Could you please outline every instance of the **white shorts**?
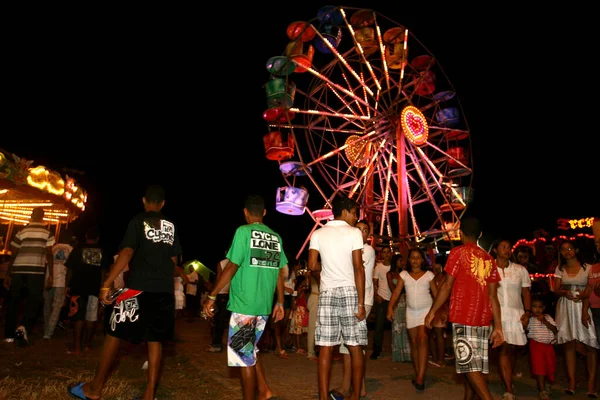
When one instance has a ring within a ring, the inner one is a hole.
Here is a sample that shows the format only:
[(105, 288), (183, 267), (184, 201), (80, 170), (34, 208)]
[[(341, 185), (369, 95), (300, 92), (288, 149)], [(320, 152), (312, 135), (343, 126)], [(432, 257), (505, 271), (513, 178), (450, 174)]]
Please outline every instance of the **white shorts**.
[(97, 296), (90, 295), (89, 297), (88, 295), (88, 300), (86, 310), (85, 320), (88, 321), (93, 322), (97, 321), (99, 300)]

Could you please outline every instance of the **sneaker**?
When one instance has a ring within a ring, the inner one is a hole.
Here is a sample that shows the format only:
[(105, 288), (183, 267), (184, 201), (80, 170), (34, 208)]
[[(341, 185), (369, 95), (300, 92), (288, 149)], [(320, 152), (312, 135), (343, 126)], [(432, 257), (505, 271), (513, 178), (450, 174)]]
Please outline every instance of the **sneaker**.
[(503, 400), (515, 400), (516, 398), (514, 394), (507, 392), (505, 392), (502, 397)]
[(550, 400), (550, 398), (549, 394), (545, 391), (541, 391), (540, 393), (539, 391), (539, 399), (542, 400)]
[(15, 334), (15, 341), (21, 346), (25, 346), (28, 344), (28, 340), (26, 328), (24, 326), (20, 326), (16, 329)]
[(217, 353), (222, 351), (222, 348), (220, 347), (210, 345), (207, 349), (206, 351), (209, 352), (213, 353)]

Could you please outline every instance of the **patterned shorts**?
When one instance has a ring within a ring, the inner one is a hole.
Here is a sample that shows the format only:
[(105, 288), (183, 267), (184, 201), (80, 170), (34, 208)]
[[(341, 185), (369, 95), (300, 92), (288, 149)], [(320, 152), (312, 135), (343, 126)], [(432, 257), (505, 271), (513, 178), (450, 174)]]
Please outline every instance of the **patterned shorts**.
[(233, 367), (247, 367), (256, 365), (258, 349), (257, 345), (263, 333), (269, 316), (250, 316), (232, 312), (231, 314), (228, 333), (228, 366)]
[(72, 321), (84, 321), (82, 320), (93, 322), (97, 321), (98, 311), (98, 303), (99, 305), (98, 297), (90, 295), (72, 295), (70, 301), (70, 306), (68, 315)]
[(491, 333), (491, 326), (482, 326), (482, 327), (462, 325), (463, 324), (452, 323), (456, 371), (458, 373), (481, 372), (486, 374), (489, 373), (488, 357), (489, 349), (489, 341)]
[(367, 329), (366, 318), (359, 322), (354, 314), (358, 312), (358, 297), (355, 287), (338, 287), (319, 292), (319, 299), (315, 336), (315, 345), (320, 346), (335, 346), (343, 343), (349, 346), (366, 346), (368, 342), (367, 337)]

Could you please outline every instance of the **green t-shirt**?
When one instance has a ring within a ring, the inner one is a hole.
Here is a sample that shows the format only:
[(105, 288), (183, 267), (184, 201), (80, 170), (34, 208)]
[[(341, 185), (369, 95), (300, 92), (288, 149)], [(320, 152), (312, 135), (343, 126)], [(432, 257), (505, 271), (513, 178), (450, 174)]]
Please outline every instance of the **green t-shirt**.
[(283, 250), (281, 237), (267, 226), (260, 223), (242, 225), (237, 229), (231, 246), (226, 257), (233, 263), (240, 266), (231, 281), (228, 310), (241, 314), (257, 316), (270, 315), (272, 311), (274, 295), (279, 273), (279, 269), (286, 265), (288, 261)]

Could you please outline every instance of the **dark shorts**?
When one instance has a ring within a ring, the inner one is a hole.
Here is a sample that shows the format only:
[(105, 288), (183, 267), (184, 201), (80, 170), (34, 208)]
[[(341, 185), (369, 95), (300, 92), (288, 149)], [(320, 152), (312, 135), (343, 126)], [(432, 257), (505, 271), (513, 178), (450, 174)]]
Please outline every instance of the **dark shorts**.
[(159, 342), (168, 341), (173, 338), (175, 315), (175, 302), (173, 293), (156, 293), (136, 291), (130, 289), (121, 294), (112, 305), (106, 306), (105, 313), (105, 331), (109, 335), (135, 343), (144, 342)]
[(98, 299), (96, 296), (86, 295), (72, 295), (70, 299), (69, 311), (68, 315), (71, 321), (88, 321), (93, 322), (97, 321), (98, 309)]

